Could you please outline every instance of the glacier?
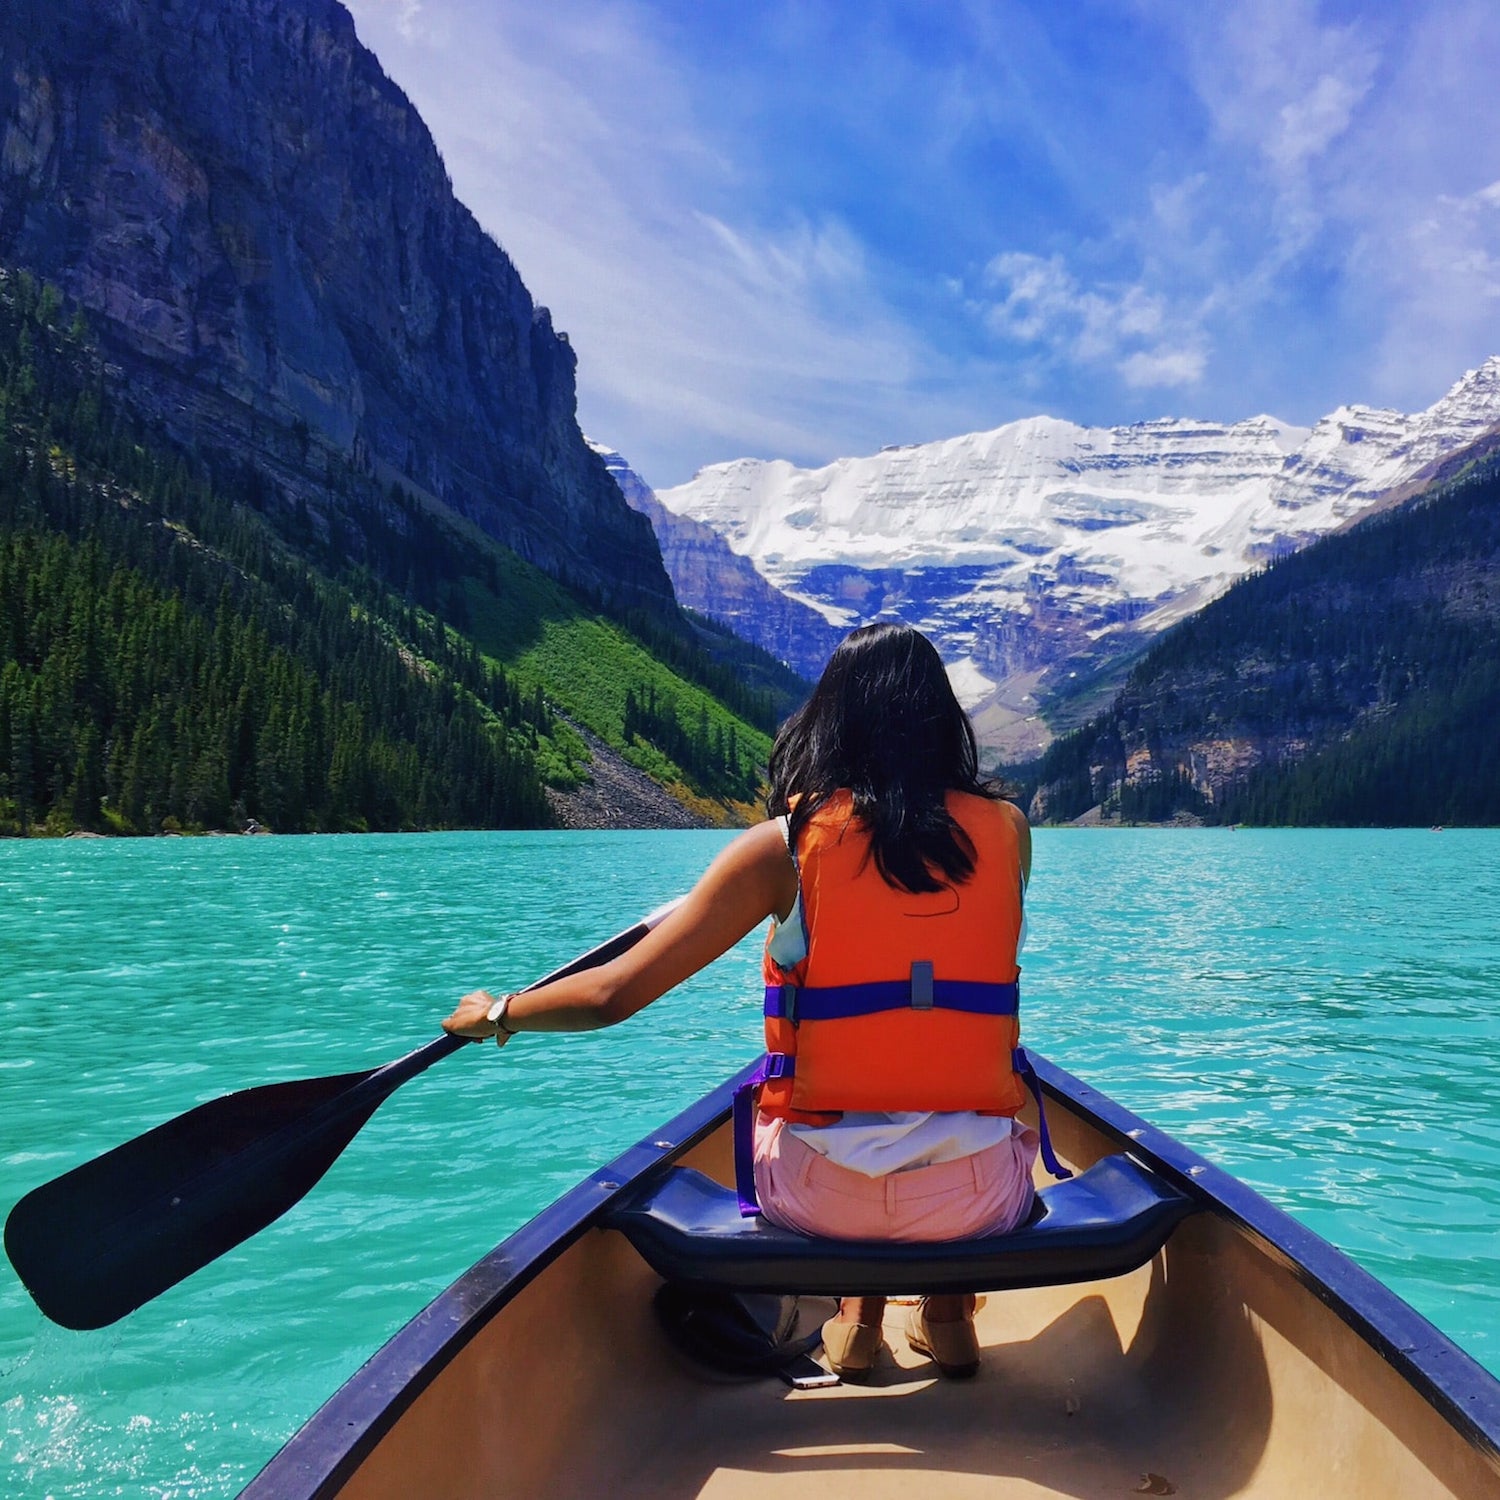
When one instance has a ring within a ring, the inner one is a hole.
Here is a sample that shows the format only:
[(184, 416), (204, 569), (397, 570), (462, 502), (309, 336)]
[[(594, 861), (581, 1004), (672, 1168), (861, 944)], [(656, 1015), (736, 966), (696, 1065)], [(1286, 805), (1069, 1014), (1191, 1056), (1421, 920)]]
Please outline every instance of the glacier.
[[(1357, 518), (1500, 426), (1500, 355), (1464, 375), (1436, 404), (1416, 415), (1357, 405), (1341, 407), (1307, 429), (1264, 415), (1229, 424), (1172, 417), (1094, 429), (1044, 415), (937, 442), (893, 447), (808, 470), (783, 460), (740, 459), (703, 468), (686, 484), (655, 492), (654, 523), (680, 598), (789, 660), (786, 618), (777, 618), (774, 644), (757, 619), (776, 610), (744, 607), (745, 582), (726, 575), (746, 562), (778, 593), (822, 619), (832, 634), (806, 629), (812, 650), (792, 665), (814, 673), (838, 632), (875, 619), (904, 619), (932, 635), (987, 747), (998, 756), (1028, 755), (1103, 700), (1141, 645), (1254, 568)], [(679, 521), (711, 529), (735, 561), (708, 567), (700, 537), (688, 589), (678, 582), (667, 536)]]

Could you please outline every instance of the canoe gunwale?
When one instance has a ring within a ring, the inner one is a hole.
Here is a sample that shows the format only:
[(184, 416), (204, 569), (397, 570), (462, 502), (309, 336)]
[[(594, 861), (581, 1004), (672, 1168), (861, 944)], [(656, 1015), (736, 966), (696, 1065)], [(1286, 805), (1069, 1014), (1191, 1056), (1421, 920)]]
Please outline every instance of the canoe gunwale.
[(599, 1222), (617, 1196), (655, 1174), (669, 1170), (675, 1160), (718, 1129), (729, 1113), (735, 1088), (755, 1071), (752, 1064), (590, 1175), (519, 1228), (462, 1275), (374, 1353), (283, 1446), (240, 1494), (240, 1500), (315, 1500), (334, 1495), (402, 1415), (487, 1324), (534, 1279)]
[(1500, 1381), (1420, 1313), (1334, 1245), (1274, 1205), (1255, 1190), (1060, 1067), (1033, 1053), (1032, 1058), (1045, 1093), (1079, 1114), (1175, 1186), (1236, 1226), (1358, 1334), (1456, 1430), (1500, 1467)]
[[(504, 1307), (604, 1217), (617, 1197), (671, 1168), (679, 1157), (723, 1126), (736, 1087), (754, 1072), (753, 1063), (588, 1177), (522, 1226), (462, 1275), (371, 1356), (279, 1450), (241, 1493), (241, 1500), (319, 1500), (334, 1495), (417, 1398)], [(1207, 1209), (1227, 1220), (1295, 1278), (1370, 1346), (1470, 1444), (1500, 1466), (1500, 1382), (1402, 1299), (1328, 1242), (1225, 1171), (1046, 1059), (1031, 1053), (1044, 1092)]]

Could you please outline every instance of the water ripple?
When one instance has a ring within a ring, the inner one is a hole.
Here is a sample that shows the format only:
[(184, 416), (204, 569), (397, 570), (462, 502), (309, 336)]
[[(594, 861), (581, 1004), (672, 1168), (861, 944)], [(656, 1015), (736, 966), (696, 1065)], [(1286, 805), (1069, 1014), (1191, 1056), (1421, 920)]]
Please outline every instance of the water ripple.
[[(1500, 1020), (1489, 979), (1500, 966), (1500, 835), (1484, 832), (1132, 832), (1039, 832), (1026, 979), (1028, 1041), (1233, 1171), (1360, 1260), (1495, 1370), (1500, 1363)], [(246, 1084), (368, 1067), (428, 1040), (445, 1006), (474, 984), (511, 988), (545, 972), (689, 885), (725, 836), (658, 832), (0, 844), (0, 1019), (10, 1044), (0, 1070), (0, 1202), (191, 1105)], [(471, 1049), (395, 1095), (306, 1200), (267, 1232), (111, 1330), (77, 1335), (46, 1326), (7, 1267), (0, 1275), (1, 1474), (0, 1489), (25, 1494), (231, 1495), (368, 1353), (478, 1256), (604, 1158), (645, 1133), (752, 1054), (757, 1026), (755, 955), (750, 942), (627, 1027), (604, 1034)]]

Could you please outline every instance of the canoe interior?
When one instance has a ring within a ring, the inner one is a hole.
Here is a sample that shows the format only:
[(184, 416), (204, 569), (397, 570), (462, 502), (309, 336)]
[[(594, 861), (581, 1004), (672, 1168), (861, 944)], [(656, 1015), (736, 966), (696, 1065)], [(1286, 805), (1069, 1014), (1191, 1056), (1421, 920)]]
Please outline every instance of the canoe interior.
[[(990, 1295), (978, 1318), (985, 1363), (973, 1382), (947, 1382), (907, 1348), (901, 1330), (906, 1308), (891, 1307), (883, 1365), (870, 1385), (794, 1393), (775, 1380), (742, 1381), (706, 1375), (667, 1346), (649, 1306), (658, 1279), (617, 1232), (589, 1228), (485, 1322), (359, 1461), (299, 1492), (364, 1500), (482, 1496), (843, 1497), (1097, 1497), (1152, 1493), (1273, 1500), (1431, 1500), (1500, 1497), (1500, 1471), (1493, 1446), (1459, 1430), (1272, 1249), (1225, 1213), (1209, 1209), (1187, 1220), (1149, 1266), (1107, 1282)], [(1060, 1153), (1076, 1169), (1119, 1147), (1085, 1112), (1048, 1107)], [(678, 1159), (724, 1181), (731, 1179), (729, 1132), (722, 1126)], [(273, 1466), (261, 1478), (285, 1486), (292, 1470)]]

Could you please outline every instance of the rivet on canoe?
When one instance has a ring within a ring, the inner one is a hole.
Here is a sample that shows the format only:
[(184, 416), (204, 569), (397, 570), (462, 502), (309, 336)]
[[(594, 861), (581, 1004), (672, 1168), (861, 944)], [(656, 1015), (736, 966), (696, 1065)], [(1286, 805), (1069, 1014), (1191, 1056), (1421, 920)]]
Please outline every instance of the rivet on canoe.
[(652, 1143), (654, 1148), (663, 1150), (672, 1148), (673, 1142), (666, 1140), (657, 1140)]

